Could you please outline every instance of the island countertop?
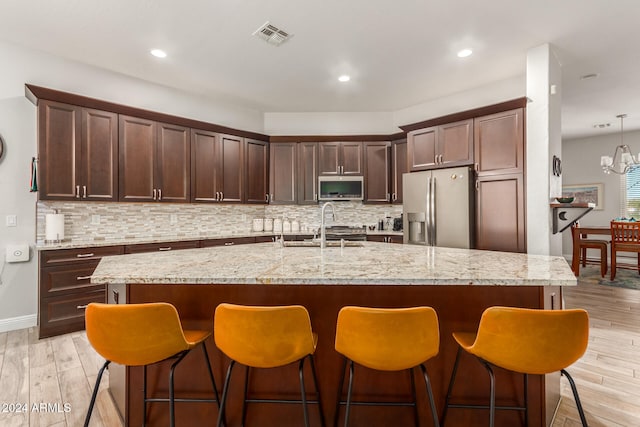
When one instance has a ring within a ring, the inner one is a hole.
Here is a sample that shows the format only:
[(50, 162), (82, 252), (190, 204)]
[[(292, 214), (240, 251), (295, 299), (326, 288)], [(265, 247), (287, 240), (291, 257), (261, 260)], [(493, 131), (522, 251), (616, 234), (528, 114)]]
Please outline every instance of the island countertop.
[(491, 285), (526, 286), (576, 286), (576, 279), (565, 259), (560, 257), (488, 251), (369, 242), (363, 242), (363, 247), (332, 247), (321, 249), (317, 247), (282, 247), (276, 243), (262, 243), (234, 246), (205, 248), (103, 257), (92, 276), (91, 282), (97, 284), (119, 283), (136, 284), (260, 284), (294, 285), (306, 284), (329, 285)]

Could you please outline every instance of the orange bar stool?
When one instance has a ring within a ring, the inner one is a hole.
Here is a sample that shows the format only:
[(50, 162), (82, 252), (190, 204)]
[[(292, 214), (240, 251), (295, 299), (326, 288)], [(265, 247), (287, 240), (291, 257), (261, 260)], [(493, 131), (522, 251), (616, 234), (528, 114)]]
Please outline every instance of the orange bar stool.
[[(348, 306), (342, 308), (338, 315), (335, 345), (335, 350), (345, 357), (339, 385), (334, 425), (337, 425), (340, 406), (346, 403), (344, 426), (348, 426), (351, 405), (390, 406), (413, 406), (416, 426), (418, 425), (418, 413), (414, 374), (414, 369), (419, 366), (424, 378), (434, 425), (439, 426), (438, 418), (429, 377), (424, 363), (439, 353), (439, 328), (437, 314), (432, 307), (419, 307), (395, 309), (373, 308)], [(352, 402), (352, 391), (354, 372), (354, 363), (370, 369), (382, 371), (399, 371), (408, 370), (411, 376), (411, 381), (413, 400), (409, 402)], [(341, 400), (347, 363), (349, 363), (349, 379), (346, 402)]]
[[(481, 318), (477, 333), (454, 332), (453, 336), (459, 346), (445, 401), (445, 407), (442, 418), (443, 426), (448, 408), (490, 409), (489, 426), (494, 427), (495, 409), (524, 410), (524, 426), (528, 425), (527, 384), (529, 374), (540, 375), (560, 371), (569, 381), (583, 426), (587, 424), (574, 380), (565, 369), (576, 361), (583, 355), (587, 348), (589, 331), (589, 321), (587, 312), (581, 309), (561, 310), (544, 310), (504, 307), (491, 307), (485, 310)], [(490, 377), (490, 406), (457, 404), (450, 403), (451, 395), (462, 349), (476, 357), (486, 369)], [(524, 406), (503, 406), (496, 408), (495, 401), (495, 379), (492, 366), (524, 374)]]
[[(247, 403), (302, 403), (305, 426), (309, 426), (307, 403), (318, 404), (321, 426), (325, 425), (313, 356), (316, 348), (317, 336), (312, 330), (309, 315), (305, 307), (299, 305), (285, 306), (247, 306), (222, 303), (215, 309), (214, 324), (214, 338), (217, 347), (231, 359), (224, 384), (221, 407), (217, 423), (218, 427), (222, 425), (233, 367), (238, 363), (246, 366), (247, 370), (245, 379), (242, 412), (242, 426), (245, 424)], [(284, 366), (298, 361), (301, 400), (267, 399), (249, 399), (247, 393), (247, 385), (250, 368), (272, 368)], [(317, 400), (313, 401), (307, 400), (303, 371), (307, 358), (310, 363)]]
[[(87, 338), (97, 353), (106, 359), (98, 374), (84, 426), (88, 426), (104, 370), (112, 362), (128, 366), (143, 366), (143, 396), (144, 402), (143, 427), (146, 423), (147, 402), (170, 402), (170, 427), (175, 425), (174, 401), (205, 402), (215, 402), (219, 405), (218, 393), (204, 340), (211, 336), (211, 332), (203, 330), (183, 330), (177, 311), (173, 305), (166, 303), (128, 304), (110, 304), (92, 303), (87, 306), (85, 314)], [(200, 344), (202, 348), (215, 399), (175, 398), (174, 387), (174, 370), (189, 352)], [(147, 366), (168, 359), (176, 359), (171, 366), (169, 377), (169, 398), (147, 398)]]

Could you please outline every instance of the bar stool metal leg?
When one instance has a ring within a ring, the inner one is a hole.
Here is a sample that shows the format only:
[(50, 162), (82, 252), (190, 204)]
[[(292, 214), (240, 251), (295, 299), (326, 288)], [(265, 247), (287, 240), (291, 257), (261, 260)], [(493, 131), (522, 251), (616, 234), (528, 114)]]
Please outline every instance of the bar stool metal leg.
[(478, 359), (488, 372), (490, 377), (490, 419), (489, 426), (494, 427), (495, 421), (495, 377), (492, 369), (490, 365), (482, 359)]
[(425, 364), (421, 364), (420, 367), (422, 371), (424, 378), (428, 396), (433, 420), (434, 426), (439, 427), (440, 425), (438, 419), (437, 412), (436, 408), (430, 380), (428, 374)]
[(568, 380), (572, 390), (581, 421), (583, 427), (588, 427), (588, 426), (584, 412), (578, 393), (575, 383), (573, 379), (569, 373), (564, 369), (561, 370), (561, 375), (565, 375)]
[(304, 367), (304, 361), (306, 357), (299, 360), (299, 376), (301, 392), (301, 397), (303, 409), (305, 427), (309, 427), (308, 409), (307, 408), (306, 394), (303, 371)]
[(350, 409), (352, 393), (353, 378), (354, 370), (354, 365), (353, 361), (349, 361), (349, 381), (348, 385), (347, 398), (345, 415), (345, 419), (344, 426), (348, 427), (348, 422), (350, 413)]
[(106, 369), (111, 362), (107, 359), (99, 371), (93, 391), (90, 403), (83, 427), (88, 427), (89, 423), (96, 400), (100, 382), (105, 369)]
[(230, 364), (228, 368), (223, 389), (222, 400), (220, 404), (220, 408), (216, 426), (221, 427), (225, 416), (226, 402), (228, 396), (228, 392), (232, 371), (235, 364), (235, 360), (231, 360)]
[(347, 366), (347, 358), (343, 356), (343, 361), (338, 389), (337, 395), (336, 408), (334, 418), (333, 427), (337, 427), (340, 409), (340, 405), (343, 387), (344, 385), (345, 374)]
[(450, 401), (454, 382), (457, 374), (457, 370), (462, 350), (459, 346), (458, 348), (454, 364), (445, 400), (445, 404), (442, 415), (441, 420), (441, 425), (444, 426), (445, 424), (445, 420), (448, 409), (450, 405)]

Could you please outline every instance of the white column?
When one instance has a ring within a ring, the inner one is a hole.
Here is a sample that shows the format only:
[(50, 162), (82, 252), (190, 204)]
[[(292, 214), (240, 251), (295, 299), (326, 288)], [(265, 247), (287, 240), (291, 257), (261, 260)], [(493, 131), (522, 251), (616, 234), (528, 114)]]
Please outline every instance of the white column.
[(561, 67), (550, 44), (545, 44), (531, 49), (527, 53), (526, 86), (526, 94), (529, 100), (526, 113), (526, 213), (527, 235), (527, 252), (531, 254), (562, 255), (562, 243), (561, 234), (552, 235), (552, 211), (549, 206), (550, 202), (561, 193), (562, 178), (553, 175), (551, 162), (554, 155), (561, 158)]

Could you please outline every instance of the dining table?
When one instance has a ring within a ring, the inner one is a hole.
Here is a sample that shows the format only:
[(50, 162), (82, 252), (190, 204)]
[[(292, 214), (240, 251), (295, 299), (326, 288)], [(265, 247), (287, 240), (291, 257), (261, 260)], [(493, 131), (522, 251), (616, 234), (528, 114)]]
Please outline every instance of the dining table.
[(580, 253), (580, 241), (588, 238), (589, 235), (602, 235), (611, 236), (611, 230), (609, 225), (605, 226), (592, 226), (576, 225), (572, 241), (573, 246), (572, 253), (572, 260), (571, 267), (575, 274), (579, 275)]

